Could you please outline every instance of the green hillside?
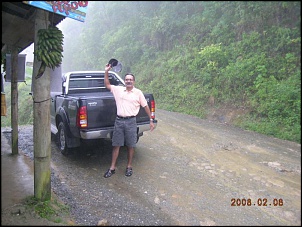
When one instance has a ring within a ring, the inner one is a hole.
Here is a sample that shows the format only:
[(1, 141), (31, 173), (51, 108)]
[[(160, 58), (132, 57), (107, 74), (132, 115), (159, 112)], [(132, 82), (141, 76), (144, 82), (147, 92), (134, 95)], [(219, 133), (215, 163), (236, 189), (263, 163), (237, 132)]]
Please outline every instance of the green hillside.
[(123, 68), (121, 75), (131, 71), (136, 77), (136, 86), (146, 92), (154, 93), (157, 108), (190, 114), (203, 118), (215, 117), (242, 128), (283, 139), (301, 143), (301, 2), (295, 1), (206, 1), (147, 1), (126, 1), (110, 2), (105, 1), (95, 2), (89, 2), (86, 21), (77, 27), (69, 26), (67, 20), (62, 29), (64, 33), (64, 56), (62, 68), (64, 72), (74, 70), (102, 70), (112, 56), (122, 62)]

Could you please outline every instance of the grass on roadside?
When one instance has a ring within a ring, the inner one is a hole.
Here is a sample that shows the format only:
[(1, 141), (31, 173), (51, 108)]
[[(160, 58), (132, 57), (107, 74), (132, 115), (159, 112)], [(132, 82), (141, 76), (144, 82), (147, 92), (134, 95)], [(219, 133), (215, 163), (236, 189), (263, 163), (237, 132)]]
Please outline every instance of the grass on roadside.
[(33, 196), (29, 196), (25, 198), (24, 202), (26, 207), (35, 211), (35, 213), (39, 215), (40, 217), (56, 223), (66, 224), (70, 224), (71, 223), (66, 223), (66, 221), (64, 217), (69, 216), (70, 211), (68, 206), (61, 203), (58, 200), (54, 199), (42, 202)]

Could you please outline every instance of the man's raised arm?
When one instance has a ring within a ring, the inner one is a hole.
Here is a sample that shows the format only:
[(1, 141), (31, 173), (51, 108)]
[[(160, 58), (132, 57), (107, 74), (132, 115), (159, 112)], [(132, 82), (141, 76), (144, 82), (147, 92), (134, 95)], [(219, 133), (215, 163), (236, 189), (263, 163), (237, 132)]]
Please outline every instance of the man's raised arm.
[(105, 68), (105, 72), (104, 81), (105, 85), (108, 90), (111, 90), (111, 86), (108, 76), (108, 72), (111, 68), (111, 65), (109, 64), (107, 64)]

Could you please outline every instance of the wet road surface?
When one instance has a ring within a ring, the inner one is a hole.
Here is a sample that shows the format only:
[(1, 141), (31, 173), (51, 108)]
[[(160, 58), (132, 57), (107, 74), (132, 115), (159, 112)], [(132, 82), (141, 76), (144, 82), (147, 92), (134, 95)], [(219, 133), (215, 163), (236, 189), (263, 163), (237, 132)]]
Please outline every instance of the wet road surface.
[(239, 129), (228, 125), (202, 120), (191, 116), (163, 111), (157, 111), (158, 128), (152, 132), (147, 132), (138, 142), (133, 163), (134, 174), (130, 178), (124, 176), (127, 159), (126, 149), (122, 148), (119, 157), (116, 172), (113, 176), (107, 179), (103, 178), (103, 174), (109, 166), (111, 161), (111, 143), (105, 141), (99, 144), (81, 150), (80, 154), (65, 157), (57, 153), (53, 154), (53, 162), (61, 174), (61, 178), (69, 187), (78, 203), (91, 211), (91, 215), (105, 218), (113, 225), (243, 225), (301, 225), (301, 145), (269, 137), (259, 134)]
[(67, 156), (63, 156), (56, 147), (55, 141), (52, 142), (52, 189), (62, 200), (71, 206), (72, 213), (79, 225), (96, 225), (99, 220), (107, 219), (109, 225), (241, 225), (245, 226), (260, 225), (301, 225), (301, 145), (293, 142), (281, 140), (233, 127), (228, 125), (201, 119), (187, 115), (157, 110), (158, 127), (152, 132), (146, 132), (140, 139), (136, 148), (133, 163), (133, 175), (129, 177), (124, 176), (127, 160), (127, 150), (122, 148), (118, 159), (116, 172), (111, 178), (103, 178), (104, 173), (110, 166), (112, 149), (110, 141), (102, 141), (89, 146), (82, 147), (79, 151)]

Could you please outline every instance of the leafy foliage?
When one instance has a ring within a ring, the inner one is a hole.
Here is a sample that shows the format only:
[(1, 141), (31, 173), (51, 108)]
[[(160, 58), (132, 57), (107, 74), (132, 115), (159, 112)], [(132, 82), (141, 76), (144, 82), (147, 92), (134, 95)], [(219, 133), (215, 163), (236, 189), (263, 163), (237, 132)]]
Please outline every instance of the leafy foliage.
[[(26, 67), (26, 73), (25, 82), (19, 82), (18, 85), (18, 121), (19, 125), (33, 124), (33, 103), (32, 96), (28, 94), (31, 92), (31, 86), (32, 68), (30, 67)], [(1, 119), (1, 126), (3, 127), (5, 126), (10, 127), (11, 125), (11, 84), (12, 83), (8, 82), (4, 84), (4, 87), (5, 95), (7, 110), (7, 116), (2, 116)]]

